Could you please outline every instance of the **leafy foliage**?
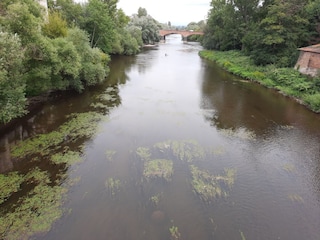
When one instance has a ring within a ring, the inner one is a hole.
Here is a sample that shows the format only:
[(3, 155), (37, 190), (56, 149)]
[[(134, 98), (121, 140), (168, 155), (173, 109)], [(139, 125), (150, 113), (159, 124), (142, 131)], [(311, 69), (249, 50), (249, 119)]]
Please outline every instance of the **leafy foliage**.
[(11, 34), (7, 32), (0, 32), (0, 50), (1, 54), (0, 63), (0, 122), (7, 122), (14, 118), (21, 116), (25, 113), (24, 109), (26, 104), (25, 91), (25, 82), (22, 77), (23, 70), (23, 66), (24, 52), (20, 42), (20, 38), (16, 35)]
[(320, 31), (316, 32), (316, 28), (320, 26), (319, 8), (317, 6), (318, 0), (305, 1), (301, 0), (286, 1), (280, 0), (263, 1), (253, 0), (242, 0), (228, 1), (212, 0), (206, 29), (204, 38), (202, 42), (205, 48), (225, 51), (226, 50), (242, 50), (252, 58), (257, 65), (262, 65), (275, 64), (281, 67), (286, 67), (294, 65), (298, 56), (297, 48), (305, 45), (318, 36)]
[(61, 14), (57, 12), (53, 12), (49, 14), (49, 18), (47, 23), (43, 25), (42, 30), (46, 36), (51, 37), (49, 38), (66, 37), (67, 33), (67, 23), (66, 21), (62, 19)]

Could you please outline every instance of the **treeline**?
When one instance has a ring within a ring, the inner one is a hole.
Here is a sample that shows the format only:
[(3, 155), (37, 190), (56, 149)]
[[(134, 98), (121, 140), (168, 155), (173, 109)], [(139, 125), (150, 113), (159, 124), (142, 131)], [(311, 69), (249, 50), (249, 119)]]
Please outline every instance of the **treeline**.
[(84, 4), (75, 3), (71, 0), (48, 0), (48, 10), (40, 6), (37, 0), (1, 0), (0, 7), (0, 123), (5, 123), (26, 113), (27, 97), (35, 96), (52, 91), (72, 89), (80, 92), (88, 86), (94, 85), (104, 81), (109, 71), (108, 65), (111, 54), (133, 55), (139, 52), (143, 44), (159, 40), (158, 32), (159, 24), (142, 9), (139, 13), (131, 18), (125, 15), (122, 10), (117, 8), (117, 0), (90, 0)]
[(320, 0), (216, 0), (212, 0), (203, 42), (203, 46), (207, 49), (211, 49), (223, 51), (230, 50), (240, 50), (251, 58), (256, 65), (265, 65), (272, 64), (281, 67), (292, 67), (296, 62), (298, 55), (297, 48), (320, 42)]

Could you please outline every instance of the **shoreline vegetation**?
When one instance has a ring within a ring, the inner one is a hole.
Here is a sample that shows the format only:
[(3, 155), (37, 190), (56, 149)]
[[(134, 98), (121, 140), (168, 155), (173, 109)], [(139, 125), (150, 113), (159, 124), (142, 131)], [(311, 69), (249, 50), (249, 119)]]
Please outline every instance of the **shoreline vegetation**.
[(250, 58), (237, 50), (225, 51), (203, 50), (199, 52), (199, 56), (210, 61), (214, 62), (227, 71), (244, 79), (258, 83), (268, 88), (274, 89), (286, 96), (292, 98), (312, 111), (316, 113), (320, 113), (320, 77), (312, 77), (301, 74), (298, 70), (291, 68), (280, 68), (273, 65), (261, 66), (256, 66)]

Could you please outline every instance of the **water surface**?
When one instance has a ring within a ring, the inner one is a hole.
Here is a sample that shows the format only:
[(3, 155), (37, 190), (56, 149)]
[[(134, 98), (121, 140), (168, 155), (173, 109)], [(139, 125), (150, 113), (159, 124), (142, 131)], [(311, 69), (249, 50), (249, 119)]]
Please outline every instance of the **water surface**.
[(64, 169), (67, 177), (59, 185), (71, 179), (77, 179), (70, 187), (63, 205), (64, 215), (55, 222), (48, 233), (36, 235), (36, 239), (106, 239), (111, 240), (210, 239), (299, 239), (318, 240), (320, 232), (320, 117), (302, 106), (270, 89), (238, 79), (222, 70), (214, 64), (201, 59), (197, 54), (201, 47), (195, 43), (182, 43), (180, 35), (173, 35), (156, 48), (144, 51), (135, 57), (113, 57), (109, 79), (105, 84), (80, 95), (63, 97), (58, 101), (46, 105), (37, 113), (21, 121), (15, 129), (7, 132), (1, 140), (0, 172), (22, 171), (38, 164), (52, 175), (61, 170), (40, 162), (28, 163), (28, 159), (18, 160), (10, 156), (10, 150), (15, 143), (41, 133), (50, 132), (66, 121), (68, 114), (92, 111), (102, 113), (106, 117), (98, 123), (98, 133), (89, 138), (85, 138), (69, 147), (76, 148), (76, 144), (83, 145), (82, 162), (73, 164)]

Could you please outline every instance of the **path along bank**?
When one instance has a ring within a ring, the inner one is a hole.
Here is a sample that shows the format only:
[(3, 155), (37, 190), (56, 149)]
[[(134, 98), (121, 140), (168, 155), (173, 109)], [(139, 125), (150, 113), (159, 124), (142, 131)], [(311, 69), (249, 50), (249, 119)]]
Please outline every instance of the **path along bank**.
[(259, 83), (269, 88), (275, 89), (285, 95), (294, 99), (316, 113), (320, 113), (320, 77), (315, 77), (313, 78), (302, 74), (298, 71), (292, 68), (278, 68), (274, 65), (262, 66), (256, 66), (250, 58), (250, 57), (244, 55), (238, 51), (214, 51), (204, 50), (199, 52), (200, 57), (215, 62), (224, 69), (232, 73), (245, 79)]

